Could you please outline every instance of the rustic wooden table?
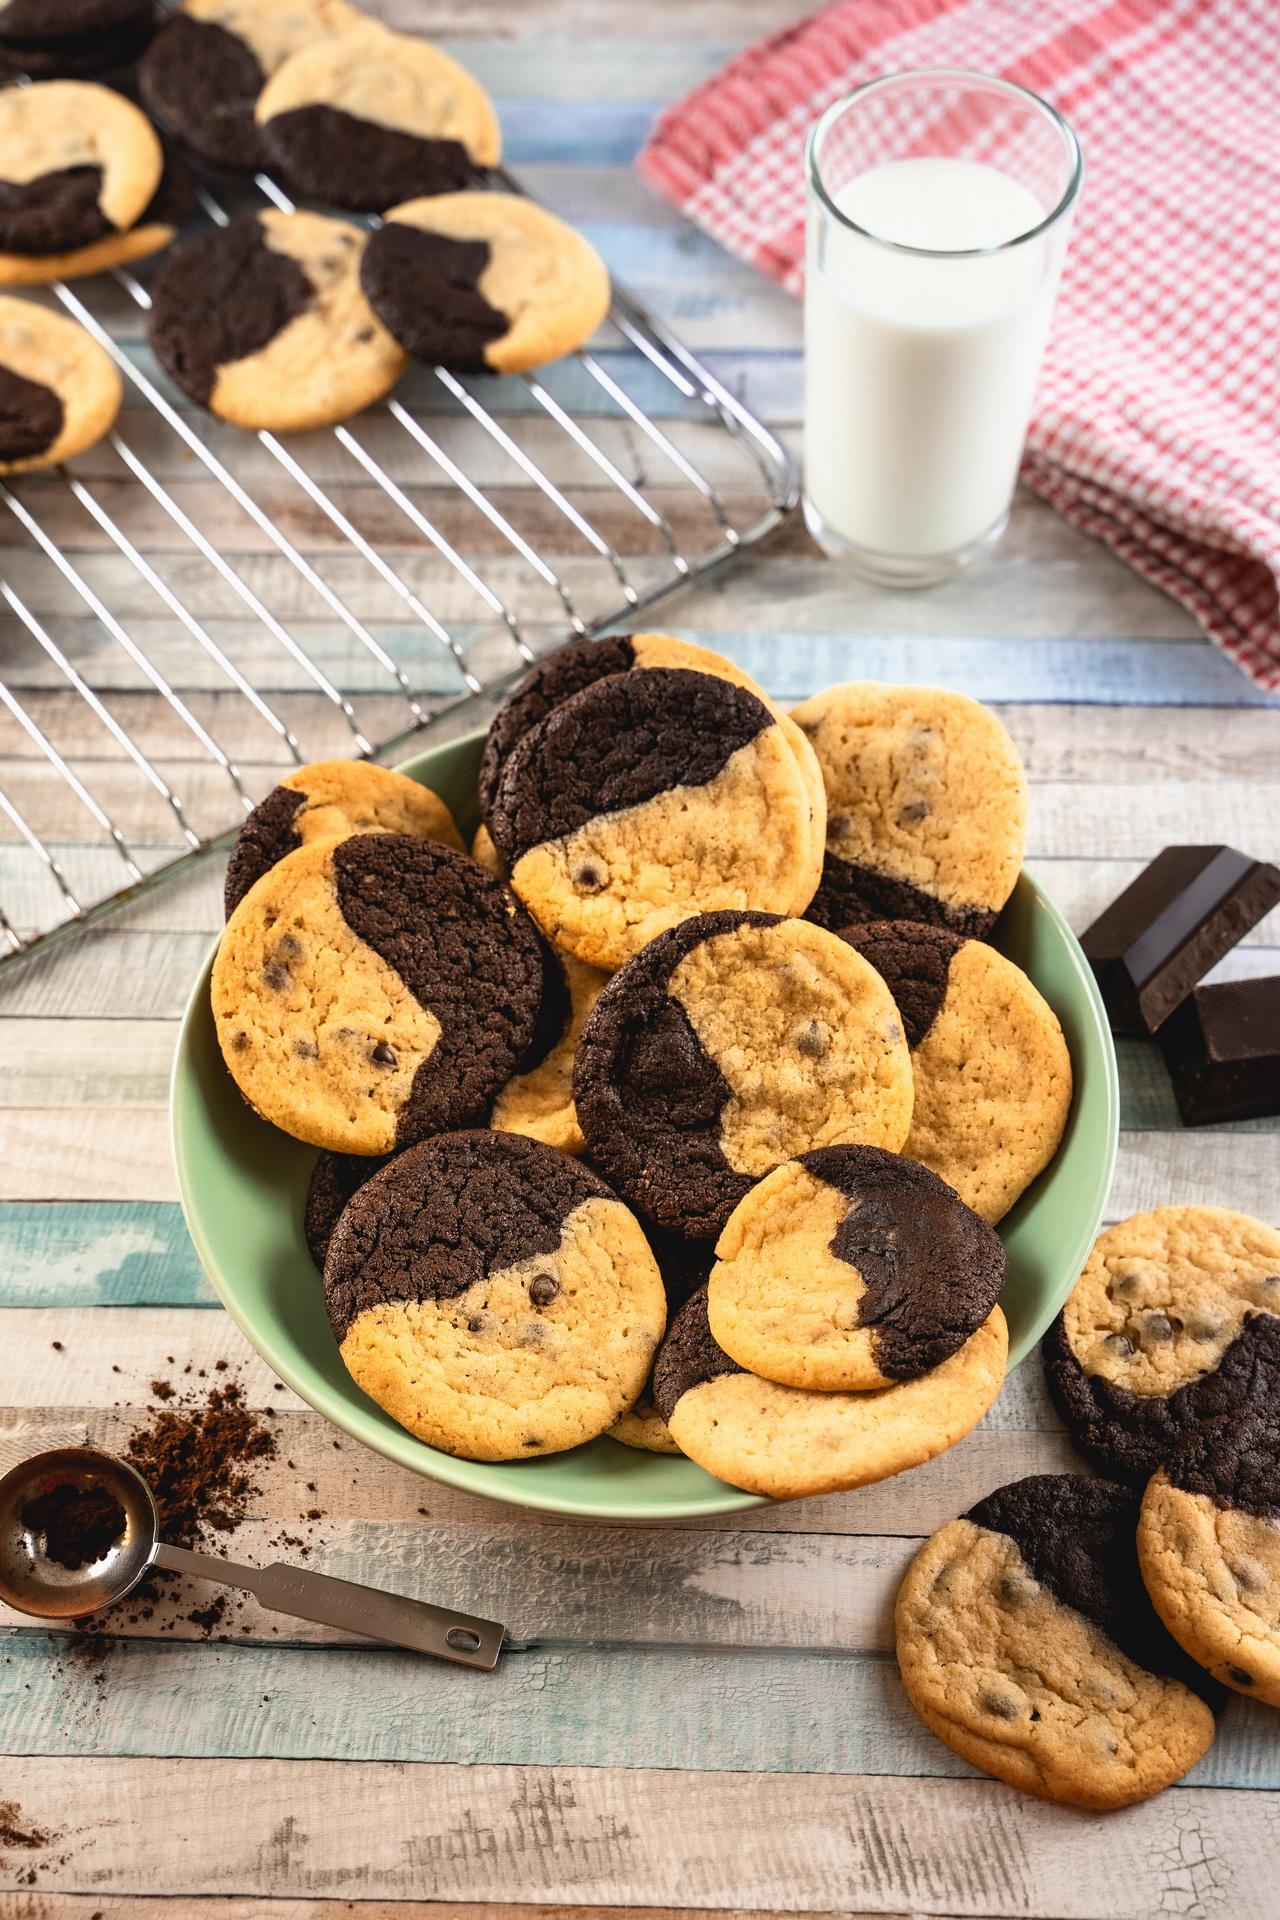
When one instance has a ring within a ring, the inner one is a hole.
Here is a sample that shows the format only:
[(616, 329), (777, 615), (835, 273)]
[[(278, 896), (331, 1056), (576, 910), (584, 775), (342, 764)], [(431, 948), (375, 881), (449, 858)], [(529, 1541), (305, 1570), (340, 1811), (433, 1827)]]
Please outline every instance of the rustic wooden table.
[[(995, 1412), (962, 1447), (898, 1483), (693, 1528), (624, 1530), (553, 1522), (446, 1491), (346, 1442), (273, 1380), (211, 1297), (179, 1218), (167, 1138), (166, 1081), (182, 998), (219, 915), (218, 861), (5, 978), (0, 993), (0, 1449), (7, 1458), (66, 1438), (120, 1445), (159, 1375), (228, 1361), (254, 1405), (274, 1407), (281, 1449), (233, 1546), (250, 1559), (312, 1506), (311, 1564), (452, 1598), (503, 1620), (531, 1643), (486, 1680), (316, 1634), (297, 1637), (250, 1613), (217, 1644), (187, 1620), (138, 1623), (96, 1664), (66, 1658), (65, 1642), (9, 1616), (0, 1662), (0, 1915), (72, 1920), (202, 1914), (215, 1920), (330, 1920), (335, 1914), (484, 1916), (663, 1909), (1059, 1916), (1234, 1915), (1280, 1912), (1272, 1858), (1280, 1824), (1280, 1741), (1268, 1714), (1233, 1699), (1216, 1746), (1184, 1785), (1106, 1821), (1031, 1802), (965, 1768), (922, 1729), (900, 1696), (890, 1646), (891, 1595), (919, 1538), (1003, 1480), (1073, 1464), (1033, 1361), (1011, 1379)], [(728, 651), (785, 698), (851, 675), (940, 681), (992, 702), (1015, 734), (1031, 774), (1030, 864), (1079, 928), (1164, 843), (1221, 839), (1280, 857), (1280, 721), (1174, 606), (1028, 499), (993, 562), (943, 590), (901, 598), (864, 589), (821, 560), (797, 527), (663, 613), (662, 623)], [(800, 404), (796, 309), (681, 224), (632, 177), (629, 162), (654, 112), (752, 36), (801, 10), (785, 1), (529, 0), (520, 7), (387, 0), (387, 15), (445, 36), (499, 97), (513, 165), (531, 188), (585, 226), (611, 264), (793, 444)], [(1109, 1217), (1169, 1201), (1212, 1201), (1275, 1217), (1276, 1123), (1185, 1133), (1151, 1048), (1122, 1046), (1123, 1134)], [(22, 793), (43, 777), (30, 745), (7, 735), (0, 782)], [(1258, 929), (1230, 964), (1273, 971), (1275, 926)], [(294, 531), (323, 551), (324, 525), (297, 518)], [(257, 551), (244, 564), (262, 580), (277, 562)], [(165, 762), (179, 772), (185, 745), (175, 732)]]

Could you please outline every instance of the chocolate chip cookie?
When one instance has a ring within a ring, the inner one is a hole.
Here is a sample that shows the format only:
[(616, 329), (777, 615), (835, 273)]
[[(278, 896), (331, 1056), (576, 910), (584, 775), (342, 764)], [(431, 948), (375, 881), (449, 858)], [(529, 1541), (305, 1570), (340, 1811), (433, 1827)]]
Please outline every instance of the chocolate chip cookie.
[(214, 167), (250, 172), (261, 164), (253, 109), (268, 78), (289, 56), (327, 35), (348, 30), (360, 20), (357, 11), (340, 0), (185, 0), (150, 45), (138, 71), (139, 86), (146, 105), (201, 160)]
[(190, 398), (230, 423), (253, 430), (300, 431), (341, 421), (382, 396), (395, 383), (407, 361), (368, 306), (359, 284), (359, 261), (368, 236), (355, 226), (308, 212), (283, 213), (274, 209), (238, 217), (225, 227), (213, 227), (188, 240), (164, 262), (154, 280), (148, 325), (150, 344), (165, 371)]
[(937, 1172), (986, 1221), (998, 1222), (1054, 1156), (1068, 1121), (1073, 1085), (1070, 1055), (1057, 1017), (1025, 973), (993, 948), (923, 922), (898, 920), (857, 924), (841, 932), (884, 978), (897, 1003), (912, 1052), (915, 1098), (911, 1129), (902, 1152)]
[(824, 1391), (875, 1389), (918, 1377), (948, 1359), (980, 1327), (996, 1304), (1005, 1276), (1005, 1254), (998, 1236), (939, 1178), (918, 1163), (873, 1147), (844, 1144), (803, 1153), (759, 1182), (738, 1204), (719, 1238), (708, 1286), (709, 1323), (715, 1340), (741, 1367), (782, 1385)]
[(88, 82), (58, 80), (0, 90), (0, 252), (26, 257), (65, 253), (118, 236), (137, 221), (159, 185), (164, 161), (159, 137), (139, 109), (116, 92)]
[(614, 971), (657, 934), (700, 911), (735, 908), (794, 913), (810, 879), (811, 811), (804, 775), (774, 715), (753, 692), (702, 672), (674, 669), (614, 675), (584, 687), (525, 733), (506, 760), (487, 824), (516, 891), (551, 941), (592, 966)]
[(1157, 1613), (1188, 1655), (1228, 1688), (1280, 1708), (1280, 1409), (1275, 1401), (1219, 1418), (1191, 1430), (1154, 1475), (1143, 1496), (1137, 1539), (1142, 1576)]
[(162, 142), (163, 164), (159, 185), (134, 227), (66, 252), (34, 254), (0, 253), (0, 286), (31, 286), (81, 278), (136, 262), (163, 250), (172, 243), (182, 222), (188, 218), (195, 207), (195, 186), (188, 165), (171, 143)]
[(911, 1065), (898, 1013), (881, 979), (844, 941), (806, 921), (758, 913), (720, 912), (695, 916), (656, 938), (608, 983), (583, 1031), (574, 1068), (574, 1091), (579, 1119), (593, 1159), (631, 1204), (669, 1230), (693, 1239), (713, 1237), (758, 1179), (808, 1149), (857, 1140), (897, 1150), (908, 1135), (912, 1101)]
[(343, 1213), (331, 1240), (324, 1276), (325, 1301), (342, 1358), (356, 1383), (401, 1424), (429, 1444), (468, 1459), (522, 1459), (560, 1451), (602, 1435), (639, 1396), (664, 1327), (665, 1307), (661, 1277), (637, 1221), (604, 1183), (577, 1162), (542, 1144), (511, 1134), (472, 1131), (442, 1136), (407, 1151), (360, 1188)]
[(1145, 1481), (1193, 1429), (1208, 1419), (1253, 1405), (1280, 1403), (1280, 1234), (1258, 1220), (1217, 1207), (1165, 1207), (1137, 1214), (1108, 1229), (1097, 1239), (1077, 1285), (1042, 1343), (1048, 1384), (1076, 1447), (1101, 1469), (1123, 1479)]
[(544, 992), (543, 953), (536, 933), (504, 888), (464, 855), (420, 837), (378, 832), (304, 846), (273, 865), (231, 914), (213, 965), (212, 998), (219, 1043), (228, 1069), (247, 1102), (263, 1117), (304, 1141), (339, 1152), (376, 1155), (445, 1129), (481, 1120), (530, 1045)]
[(53, 466), (96, 443), (112, 427), (121, 405), (122, 382), (113, 362), (81, 326), (70, 319), (24, 300), (0, 296), (0, 473), (9, 474)]
[(574, 1156), (584, 1151), (585, 1142), (577, 1116), (572, 1086), (574, 1061), (582, 1029), (609, 976), (548, 948), (545, 956), (548, 985), (538, 1031), (517, 1072), (496, 1097), (490, 1116), (490, 1126), (534, 1138)]
[(1004, 1486), (934, 1534), (913, 1559), (898, 1594), (895, 1622), (898, 1660), (907, 1695), (925, 1723), (953, 1752), (997, 1778), (1043, 1798), (1100, 1811), (1139, 1802), (1179, 1779), (1212, 1745), (1220, 1690), (1187, 1659), (1159, 1622), (1141, 1585), (1134, 1542), (1139, 1497), (1127, 1487), (1070, 1475), (1038, 1475)]
[(998, 1306), (959, 1351), (925, 1376), (870, 1392), (814, 1392), (765, 1381), (739, 1368), (715, 1341), (708, 1322), (706, 1290), (695, 1294), (673, 1320), (654, 1367), (653, 1400), (679, 1448), (715, 1476), (749, 1492), (782, 1499), (847, 1490), (880, 1480), (925, 1462), (955, 1444), (978, 1423), (998, 1396), (1007, 1363), (1008, 1330)]
[(380, 212), (424, 195), (450, 193), (472, 185), (481, 170), (498, 165), (502, 137), (491, 102), (478, 81), (437, 47), (366, 20), (348, 31), (308, 45), (286, 59), (269, 78), (254, 107), (260, 146), (269, 167), (292, 191), (350, 211)]
[(314, 841), (376, 831), (415, 834), (464, 852), (462, 840), (449, 808), (430, 788), (397, 772), (364, 761), (330, 760), (303, 766), (284, 778), (245, 819), (230, 854), (224, 891), (224, 906), (228, 917), (253, 884), (286, 854)]
[(943, 690), (862, 682), (831, 688), (792, 709), (792, 717), (812, 743), (824, 776), (827, 798), (826, 857), (821, 886), (809, 912), (821, 925), (840, 927), (865, 920), (916, 919), (979, 939), (989, 931), (1018, 878), (1025, 843), (1027, 799), (1025, 778), (1015, 746), (995, 714), (966, 696)]

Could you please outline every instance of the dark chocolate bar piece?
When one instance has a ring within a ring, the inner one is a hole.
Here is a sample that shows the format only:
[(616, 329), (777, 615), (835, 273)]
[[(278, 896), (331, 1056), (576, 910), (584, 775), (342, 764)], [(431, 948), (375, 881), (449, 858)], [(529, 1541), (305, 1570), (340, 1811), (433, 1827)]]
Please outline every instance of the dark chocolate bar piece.
[(1154, 1033), (1220, 958), (1280, 900), (1280, 869), (1225, 846), (1165, 848), (1081, 936), (1081, 945), (1097, 979), (1115, 1034)]
[(1189, 1127), (1280, 1113), (1280, 976), (1232, 981), (1197, 988), (1162, 1026), (1158, 1037), (1182, 1119)]

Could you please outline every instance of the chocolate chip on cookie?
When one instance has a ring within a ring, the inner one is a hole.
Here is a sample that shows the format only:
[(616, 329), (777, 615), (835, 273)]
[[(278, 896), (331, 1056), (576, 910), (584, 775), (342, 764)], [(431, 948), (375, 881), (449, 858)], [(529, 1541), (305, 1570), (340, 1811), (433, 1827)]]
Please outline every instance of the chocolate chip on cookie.
[(223, 894), (228, 917), (261, 875), (288, 853), (314, 841), (376, 831), (417, 834), (463, 852), (463, 843), (448, 807), (430, 788), (397, 772), (362, 761), (333, 760), (308, 764), (288, 775), (247, 815), (231, 851)]
[(835, 928), (866, 920), (911, 919), (937, 924), (961, 935), (982, 937), (989, 931), (1017, 881), (1026, 838), (1026, 784), (1017, 749), (993, 712), (963, 695), (942, 690), (864, 682), (831, 688), (792, 709), (792, 718), (811, 741), (823, 773), (827, 797), (826, 858), (821, 886), (809, 912), (818, 923)]
[(544, 990), (543, 950), (535, 931), (505, 889), (466, 856), (417, 836), (378, 832), (311, 844), (279, 859), (248, 893), (229, 920), (213, 966), (213, 1008), (223, 1058), (246, 1100), (265, 1118), (298, 1138), (339, 1152), (378, 1155), (444, 1129), (479, 1120), (520, 1063), (534, 1033)]
[(605, 970), (614, 970), (656, 934), (702, 910), (744, 907), (791, 913), (808, 879), (812, 816), (803, 773), (776, 718), (754, 693), (706, 673), (677, 669), (618, 674), (594, 682), (557, 707), (522, 737), (506, 759), (488, 824), (499, 853), (510, 869), (513, 887), (554, 944)]
[(897, 1150), (906, 1138), (912, 1103), (911, 1065), (897, 1012), (881, 979), (845, 942), (806, 921), (756, 913), (724, 912), (696, 916), (656, 938), (605, 987), (579, 1043), (573, 1083), (578, 1115), (593, 1158), (631, 1204), (669, 1230), (694, 1239), (712, 1237), (761, 1175), (811, 1148), (859, 1140)]
[(1203, 1421), (1256, 1404), (1280, 1402), (1280, 1234), (1258, 1220), (1217, 1207), (1166, 1207), (1137, 1214), (1106, 1230), (1096, 1241), (1079, 1281), (1042, 1344), (1048, 1384), (1075, 1444), (1094, 1464), (1122, 1479), (1144, 1481)]
[(392, 386), (406, 365), (403, 354), (372, 313), (359, 286), (359, 262), (367, 237), (359, 228), (312, 213), (270, 210), (206, 230), (189, 240), (163, 263), (152, 284), (149, 341), (164, 370), (190, 398), (231, 423), (255, 430), (298, 431), (340, 421), (376, 400)]
[(271, 74), (254, 108), (260, 146), (269, 166), (293, 191), (350, 211), (381, 212), (422, 195), (448, 193), (471, 186), (481, 170), (498, 165), (501, 147), (500, 127), (487, 93), (465, 69), (434, 46), (365, 20), (346, 32), (317, 41), (291, 55)]
[(365, 1392), (420, 1439), (461, 1457), (490, 1460), (521, 1459), (563, 1450), (603, 1434), (641, 1393), (666, 1316), (661, 1276), (637, 1221), (604, 1183), (577, 1162), (536, 1141), (493, 1131), (444, 1135), (405, 1152), (361, 1188), (345, 1209), (331, 1241), (324, 1276), (326, 1305), (345, 1366)]
[(139, 86), (146, 104), (201, 161), (216, 167), (249, 172), (261, 164), (254, 110), (267, 79), (291, 54), (331, 34), (348, 30), (360, 20), (357, 11), (340, 0), (259, 0), (247, 7), (242, 0), (187, 0), (155, 37), (139, 69)]
[(123, 384), (110, 356), (75, 321), (27, 301), (0, 296), (0, 473), (8, 474), (53, 466), (96, 443), (112, 427), (121, 403)]
[(1137, 1540), (1142, 1576), (1157, 1613), (1186, 1653), (1226, 1687), (1280, 1707), (1280, 1405), (1273, 1401), (1214, 1419), (1190, 1430), (1150, 1481), (1143, 1497)]
[(742, 1367), (779, 1384), (824, 1391), (873, 1389), (920, 1376), (956, 1352), (987, 1318), (1003, 1286), (1006, 1256), (998, 1236), (940, 1178), (912, 1160), (869, 1146), (843, 1145), (803, 1153), (756, 1184), (739, 1204), (719, 1238), (708, 1286), (709, 1323), (716, 1340)]
[(163, 162), (161, 142), (145, 116), (128, 100), (106, 88), (87, 82), (58, 80), (0, 90), (0, 251), (21, 256), (43, 256), (85, 247), (125, 231), (139, 218), (160, 182)]
[(1221, 1691), (1188, 1660), (1161, 1625), (1143, 1591), (1135, 1547), (1138, 1495), (1126, 1487), (1070, 1475), (1039, 1475), (1001, 1488), (934, 1534), (916, 1555), (902, 1583), (896, 1606), (896, 1649), (906, 1693), (922, 1719), (956, 1754), (1000, 1779), (1043, 1798), (1098, 1810), (1129, 1805), (1169, 1786), (1195, 1764), (1212, 1743)]
[(691, 1297), (672, 1322), (653, 1369), (653, 1400), (680, 1450), (717, 1477), (747, 1491), (781, 1499), (846, 1490), (877, 1481), (930, 1460), (968, 1434), (995, 1401), (1004, 1378), (1008, 1341), (1006, 1325), (998, 1306), (958, 1351), (928, 1374), (871, 1392), (818, 1392), (772, 1383), (741, 1369), (721, 1349), (710, 1331), (705, 1288)]
[(1058, 1019), (1031, 981), (1016, 965), (990, 947), (921, 921), (866, 922), (840, 930), (885, 980), (899, 1008), (912, 1051), (915, 1098), (910, 1132), (902, 1152), (936, 1171), (987, 1221), (998, 1222), (1050, 1161), (1061, 1140), (1070, 1110), (1073, 1082), (1070, 1056)]
[(597, 253), (576, 230), (532, 202), (512, 193), (464, 192), (420, 198), (391, 208), (365, 253), (361, 270), (362, 285), (373, 309), (407, 353), (415, 359), (460, 369), (515, 373), (544, 365), (581, 345), (604, 319), (611, 299), (608, 274)]

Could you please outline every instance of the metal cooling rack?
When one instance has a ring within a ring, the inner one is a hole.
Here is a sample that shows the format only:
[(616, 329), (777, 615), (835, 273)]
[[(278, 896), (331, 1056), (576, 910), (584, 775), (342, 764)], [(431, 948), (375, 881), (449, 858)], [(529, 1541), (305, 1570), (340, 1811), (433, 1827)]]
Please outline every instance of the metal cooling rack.
[[(99, 916), (189, 865), (222, 839), (289, 768), (329, 753), (371, 756), (453, 729), (536, 658), (569, 639), (605, 632), (721, 566), (776, 525), (796, 502), (796, 470), (782, 446), (702, 364), (617, 284), (607, 330), (592, 348), (514, 382), (416, 369), (384, 405), (320, 435), (239, 434), (189, 409), (142, 348), (112, 338), (113, 314), (149, 308), (145, 266), (48, 291), (110, 353), (126, 379), (125, 411), (96, 461), (85, 455), (62, 473), (0, 482), (0, 501), (15, 538), (0, 563), (0, 757), (22, 781), (0, 796), (0, 967)], [(335, 494), (352, 482), (399, 530), (392, 558)], [(190, 737), (179, 764), (147, 739), (155, 716)], [(292, 525), (315, 509), (334, 539), (309, 557)], [(465, 522), (499, 540), (503, 564), (469, 550)], [(246, 205), (292, 206), (271, 180), (259, 175)], [(203, 187), (199, 199), (209, 219), (225, 224), (230, 203)], [(191, 610), (210, 594), (236, 608), (232, 622)], [(144, 551), (158, 515), (166, 524), (166, 550)], [(283, 483), (291, 511), (262, 504)]]

